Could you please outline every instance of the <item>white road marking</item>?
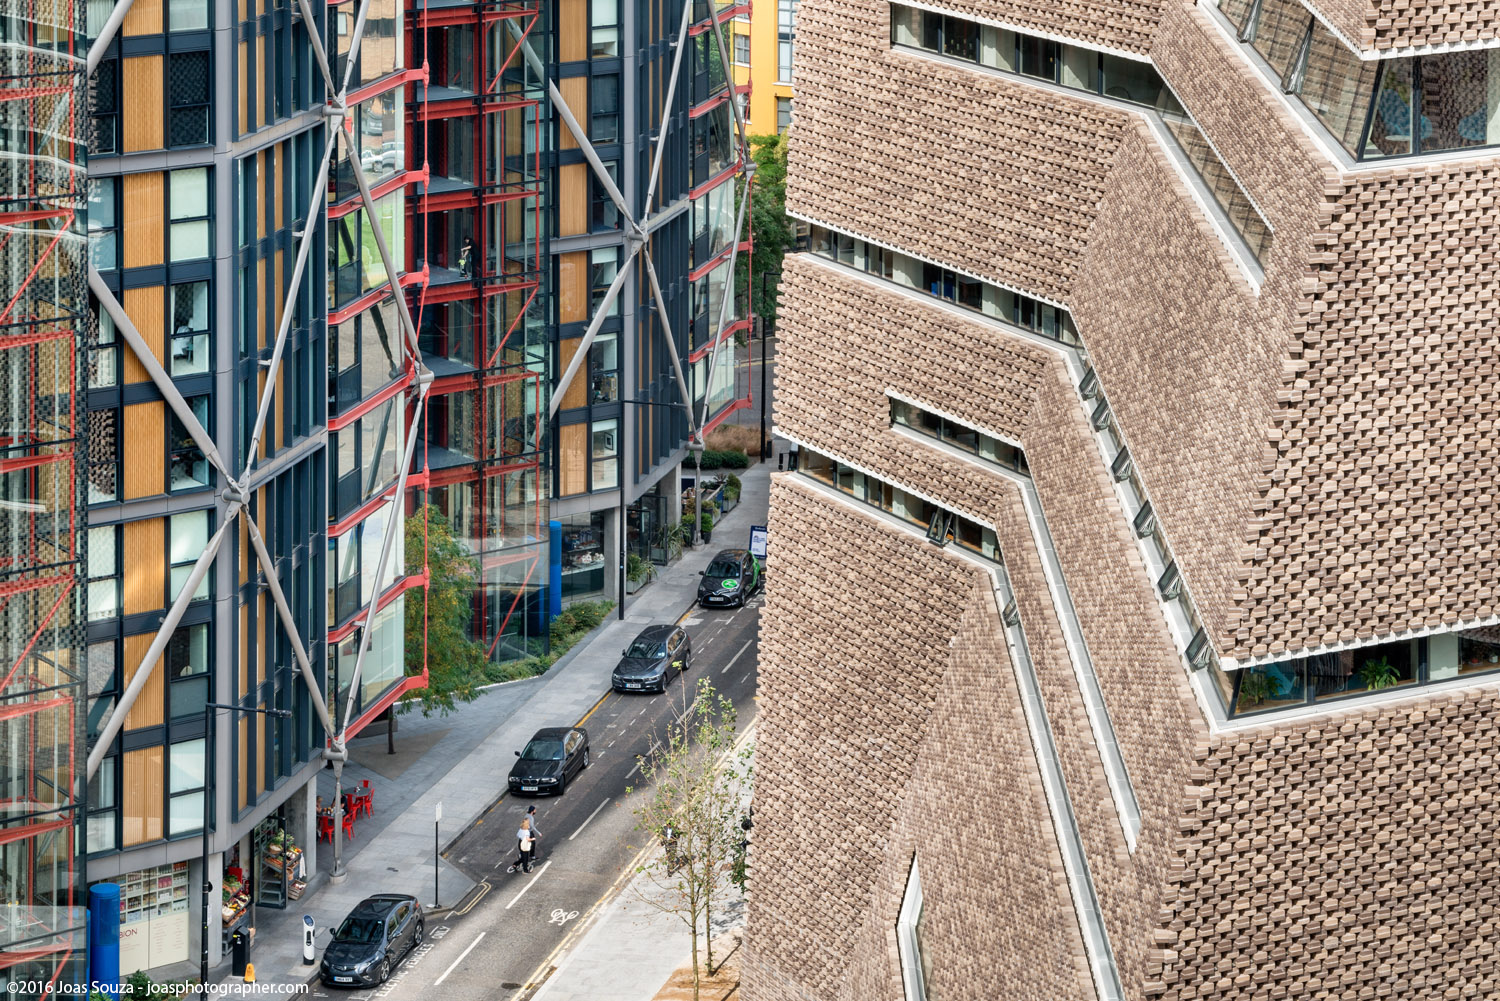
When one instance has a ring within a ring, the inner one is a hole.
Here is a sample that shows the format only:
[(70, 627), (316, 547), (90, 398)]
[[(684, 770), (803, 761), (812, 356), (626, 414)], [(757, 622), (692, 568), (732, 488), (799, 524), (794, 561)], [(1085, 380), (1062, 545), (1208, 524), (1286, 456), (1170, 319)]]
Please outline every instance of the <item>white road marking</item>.
[(748, 648), (752, 644), (753, 640), (747, 640), (740, 649), (721, 670), (721, 675), (727, 674), (728, 671)]
[(751, 675), (748, 673), (742, 677), (741, 682), (742, 684), (748, 681)]
[(536, 874), (531, 881), (526, 884), (506, 906), (506, 910), (512, 908), (519, 900), (541, 877), (550, 865), (552, 860), (548, 860)]
[(641, 760), (638, 756), (636, 763), (625, 777), (628, 779), (632, 776), (639, 770), (641, 764)]
[(454, 970), (480, 942), (485, 936), (487, 932), (481, 932), (478, 936), (460, 955), (450, 966), (434, 983), (434, 987), (441, 985)]
[(572, 841), (604, 807), (610, 801), (607, 797), (585, 820), (579, 827), (567, 840)]

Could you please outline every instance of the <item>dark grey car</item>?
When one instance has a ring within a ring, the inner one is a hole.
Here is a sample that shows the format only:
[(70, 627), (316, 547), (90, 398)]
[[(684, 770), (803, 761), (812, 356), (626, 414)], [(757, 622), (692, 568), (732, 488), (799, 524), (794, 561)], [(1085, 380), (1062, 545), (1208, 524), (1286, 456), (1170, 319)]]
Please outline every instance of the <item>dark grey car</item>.
[(685, 630), (678, 626), (668, 625), (652, 625), (643, 630), (623, 653), (622, 659), (612, 673), (612, 689), (616, 691), (651, 691), (664, 692), (672, 678), (688, 669), (691, 659), (691, 640)]
[(421, 905), (413, 896), (395, 894), (378, 894), (365, 899), (355, 906), (334, 933), (321, 962), (320, 977), (324, 985), (358, 987), (384, 984), (397, 965), (423, 941), (425, 929)]
[(584, 729), (575, 727), (551, 727), (537, 730), (523, 751), (516, 751), (517, 759), (508, 777), (508, 787), (513, 794), (564, 794), (568, 780), (590, 764), (590, 755), (587, 733)]

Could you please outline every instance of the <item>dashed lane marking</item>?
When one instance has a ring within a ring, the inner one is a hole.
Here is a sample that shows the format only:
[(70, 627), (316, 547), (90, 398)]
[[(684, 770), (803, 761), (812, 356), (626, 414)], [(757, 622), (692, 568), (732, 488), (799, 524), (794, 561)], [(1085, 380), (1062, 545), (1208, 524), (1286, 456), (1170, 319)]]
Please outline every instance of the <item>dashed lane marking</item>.
[(485, 936), (488, 932), (480, 932), (476, 938), (434, 983), (434, 987), (440, 986), (447, 978), (478, 944)]
[(524, 886), (507, 905), (505, 909), (511, 909), (532, 886), (540, 879), (552, 863), (549, 859), (536, 874), (531, 881)]
[(750, 646), (754, 640), (747, 640), (743, 645), (726, 664), (721, 670), (721, 675), (727, 674), (728, 671)]
[(611, 801), (607, 797), (583, 822), (579, 827), (567, 840), (571, 841), (576, 838), (594, 817)]

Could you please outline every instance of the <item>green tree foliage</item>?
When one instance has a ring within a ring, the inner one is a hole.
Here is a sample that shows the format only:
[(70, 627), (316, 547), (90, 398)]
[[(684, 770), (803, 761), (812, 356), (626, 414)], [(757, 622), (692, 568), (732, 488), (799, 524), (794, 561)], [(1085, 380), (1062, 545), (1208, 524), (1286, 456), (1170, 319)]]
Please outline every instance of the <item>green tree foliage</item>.
[[(700, 997), (701, 969), (714, 973), (711, 930), (714, 905), (730, 888), (734, 855), (741, 833), (737, 820), (751, 780), (751, 749), (736, 750), (736, 711), (732, 701), (718, 692), (707, 678), (700, 678), (690, 701), (668, 728), (663, 740), (638, 759), (643, 786), (626, 790), (633, 797), (637, 829), (665, 847), (638, 869), (648, 875), (651, 886), (641, 899), (664, 912), (676, 915), (691, 931), (695, 1001)], [(707, 945), (706, 964), (699, 964), (699, 931)], [(685, 701), (688, 697), (685, 684), (678, 689)]]
[(754, 311), (762, 317), (776, 317), (777, 283), (775, 279), (766, 280), (763, 298), (761, 274), (780, 272), (785, 253), (795, 244), (795, 230), (785, 211), (785, 187), (787, 168), (787, 136), (773, 135), (750, 135), (751, 157), (756, 167), (753, 184), (748, 224), (753, 233), (753, 252), (748, 261), (741, 257), (738, 266), (737, 284), (743, 296), (748, 282)]
[[(425, 599), (428, 687), (414, 692), (408, 706), (420, 705), (425, 716), (436, 710), (444, 714), (477, 697), (479, 685), (485, 682), (486, 655), (482, 644), (469, 639), (469, 623), (473, 613), (472, 599), (480, 564), (454, 537), (449, 521), (436, 507), (426, 506), (426, 526), (420, 513), (407, 518), (405, 525), (406, 573), (421, 574), (423, 566), (424, 541), (431, 575)], [(420, 591), (407, 595), (405, 618), (405, 654), (407, 675), (420, 675), (423, 661), (424, 605)]]

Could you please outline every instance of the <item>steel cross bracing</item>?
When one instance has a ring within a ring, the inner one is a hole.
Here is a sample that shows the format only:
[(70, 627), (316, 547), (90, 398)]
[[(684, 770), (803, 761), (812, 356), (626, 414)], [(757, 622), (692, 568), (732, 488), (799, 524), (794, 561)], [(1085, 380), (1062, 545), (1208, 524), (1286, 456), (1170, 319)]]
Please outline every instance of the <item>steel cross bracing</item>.
[[(596, 177), (616, 205), (625, 224), (626, 257), (589, 324), (578, 347), (553, 390), (548, 416), (555, 417), (565, 392), (588, 355), (588, 351), (620, 291), (637, 256), (642, 262), (688, 419), (691, 439), (701, 453), (704, 426), (708, 420), (709, 394), (706, 385), (701, 416), (695, 417), (689, 390), (651, 254), (648, 235), (658, 215), (649, 211), (658, 183), (665, 142), (673, 118), (672, 109), (691, 20), (693, 0), (685, 0), (663, 110), (663, 123), (656, 140), (641, 220), (634, 220), (623, 196), (554, 82), (549, 81), (549, 93), (557, 112), (579, 146)], [(710, 350), (706, 378), (711, 380), (734, 294), (735, 269), (754, 167), (749, 157), (744, 125), (727, 69), (730, 65), (715, 3), (710, 16), (722, 65), (726, 68), (726, 82), (738, 140), (739, 176), (743, 182), (728, 264), (728, 277)], [(526, 57), (536, 65), (541, 65), (527, 44)]]
[[(91, 262), (88, 285), (185, 429), (226, 484), (221, 495), (227, 506), (222, 521), (179, 592), (139, 666), (99, 734), (87, 761), (87, 776), (91, 780), (119, 732), (132, 705), (149, 680), (197, 588), (215, 560), (235, 520), (244, 514), (249, 500), (247, 488), (269, 411), (316, 228), (314, 221), (326, 210), (328, 173), (340, 137), (352, 162), (359, 164), (358, 151), (348, 131), (347, 97), (364, 31), (370, 0), (361, 0), (350, 42), (343, 82), (335, 84), (308, 0), (297, 0), (303, 23), (330, 97), (325, 108), (328, 134), (305, 219), (310, 221), (298, 235), (298, 250), (242, 471), (235, 478), (216, 445)], [(244, 517), (249, 540), (265, 576), (280, 622), (288, 637), (311, 702), (330, 740), (323, 755), (333, 762), (335, 774), (335, 831), (340, 829), (342, 764), (347, 761), (346, 734), (368, 649), (380, 589), (377, 585), (364, 609), (359, 648), (349, 685), (349, 699), (337, 724), (331, 714), (329, 700), (337, 694), (324, 695), (268, 551), (254, 518)], [(391, 501), (393, 511), (400, 510), (432, 376), (424, 362), (415, 327), (383, 229), (377, 225), (372, 230), (398, 308), (409, 359), (416, 371), (414, 407), (397, 482)], [(89, 52), (88, 67), (92, 73), (124, 20), (133, 0), (120, 0)], [(374, 578), (377, 583), (384, 577), (396, 533), (403, 531), (402, 518), (388, 517)], [(377, 214), (363, 171), (353, 170), (363, 208), (374, 218)], [(344, 873), (340, 838), (334, 837), (334, 877)]]

